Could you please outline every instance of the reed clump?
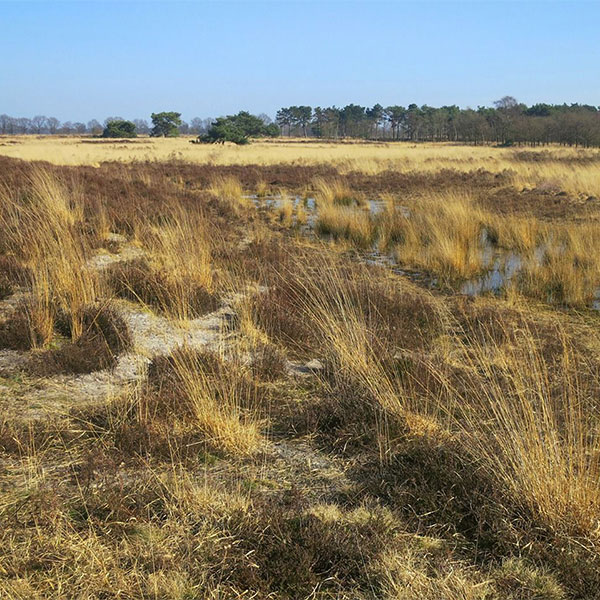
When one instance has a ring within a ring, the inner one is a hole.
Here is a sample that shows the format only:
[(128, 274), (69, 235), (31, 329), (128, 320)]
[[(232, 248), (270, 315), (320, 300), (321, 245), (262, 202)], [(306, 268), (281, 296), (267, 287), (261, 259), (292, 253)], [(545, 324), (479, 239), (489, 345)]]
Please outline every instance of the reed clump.
[(469, 278), (483, 271), (486, 267), (482, 244), (482, 236), (488, 216), (476, 206), (470, 196), (453, 193), (421, 199), (412, 210), (409, 218), (397, 217), (394, 237), (400, 238), (394, 249), (395, 258), (402, 264), (426, 270), (439, 275), (446, 281)]
[[(185, 209), (180, 204), (176, 204), (168, 211), (163, 223), (148, 230), (141, 241), (144, 247), (148, 248), (155, 272), (161, 273), (169, 300), (168, 312), (181, 320), (198, 315), (203, 310), (201, 306), (195, 307), (195, 300), (205, 296), (207, 301), (215, 290), (212, 267), (211, 252), (207, 222), (201, 210)], [(183, 255), (187, 260), (180, 260)]]
[(280, 196), (280, 198), (277, 210), (280, 223), (285, 227), (290, 227), (293, 223), (294, 208), (294, 204), (291, 198), (287, 194), (283, 193)]
[(212, 195), (222, 201), (237, 215), (240, 211), (251, 207), (252, 203), (249, 199), (244, 197), (243, 189), (239, 179), (233, 176), (216, 176), (211, 181), (208, 190)]
[(318, 214), (315, 227), (318, 233), (322, 235), (330, 235), (335, 240), (345, 240), (357, 247), (365, 249), (369, 248), (373, 242), (375, 234), (375, 228), (371, 219), (370, 214), (366, 211), (346, 206), (341, 206), (334, 204), (319, 205)]
[(43, 336), (45, 345), (51, 341), (53, 315), (59, 310), (69, 315), (73, 341), (82, 334), (84, 307), (94, 302), (99, 295), (100, 287), (97, 275), (86, 265), (90, 255), (91, 241), (86, 235), (83, 208), (80, 197), (69, 194), (65, 186), (48, 171), (37, 169), (31, 173), (25, 203), (7, 190), (2, 191), (0, 221), (5, 232), (5, 246), (30, 273), (32, 299), (29, 305), (29, 312), (38, 329), (46, 332)]
[(224, 363), (220, 357), (181, 349), (169, 357), (156, 360), (151, 366), (150, 389), (142, 399), (140, 408), (147, 419), (161, 414), (170, 422), (176, 413), (185, 420), (181, 425), (187, 429), (192, 426), (193, 435), (198, 438), (198, 442), (188, 442), (202, 445), (214, 451), (236, 456), (249, 455), (258, 451), (263, 443), (261, 430), (267, 413), (264, 396), (249, 372), (236, 362)]
[(348, 206), (363, 206), (365, 202), (361, 194), (351, 189), (347, 182), (340, 178), (336, 178), (326, 179), (318, 176), (313, 182), (313, 186), (315, 190), (315, 198), (317, 203), (321, 203), (327, 205)]

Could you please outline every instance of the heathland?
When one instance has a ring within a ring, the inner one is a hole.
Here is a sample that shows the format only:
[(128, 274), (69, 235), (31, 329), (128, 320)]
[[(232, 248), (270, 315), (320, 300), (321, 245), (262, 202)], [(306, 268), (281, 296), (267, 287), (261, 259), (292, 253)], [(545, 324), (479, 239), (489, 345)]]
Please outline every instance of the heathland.
[(20, 136), (0, 139), (0, 594), (1, 598), (119, 598), (138, 599), (247, 598), (433, 600), (533, 600), (592, 599), (600, 596), (600, 379), (600, 151), (550, 146), (535, 149), (435, 144), (260, 140), (245, 147), (192, 145), (185, 138), (118, 141)]

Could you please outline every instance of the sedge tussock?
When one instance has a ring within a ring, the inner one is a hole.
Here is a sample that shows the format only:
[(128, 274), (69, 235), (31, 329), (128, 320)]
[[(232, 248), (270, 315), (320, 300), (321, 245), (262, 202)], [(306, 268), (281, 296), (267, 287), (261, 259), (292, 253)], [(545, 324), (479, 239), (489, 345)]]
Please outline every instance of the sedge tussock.
[(487, 216), (476, 207), (469, 196), (449, 193), (421, 200), (409, 218), (398, 217), (399, 221), (393, 237), (400, 240), (395, 247), (395, 256), (399, 262), (434, 272), (449, 280), (453, 278), (468, 278), (482, 271), (484, 267), (484, 259), (481, 244), (481, 236)]
[(71, 332), (74, 340), (82, 334), (81, 318), (84, 307), (95, 301), (99, 291), (99, 282), (97, 276), (87, 265), (90, 252), (89, 242), (84, 233), (83, 208), (78, 198), (70, 195), (62, 184), (48, 172), (40, 169), (33, 171), (30, 182), (31, 199), (25, 205), (5, 191), (2, 200), (0, 219), (6, 232), (7, 246), (32, 271), (34, 306), (43, 307), (41, 319), (48, 313), (48, 303), (50, 297), (56, 308), (67, 313), (72, 321)]
[(249, 208), (252, 204), (250, 200), (244, 197), (242, 187), (240, 181), (233, 176), (216, 176), (211, 182), (209, 188), (209, 192), (217, 198), (230, 206), (235, 213), (245, 208)]
[(330, 235), (336, 240), (346, 240), (353, 245), (365, 249), (371, 245), (375, 234), (375, 229), (370, 214), (366, 211), (346, 206), (341, 206), (334, 204), (319, 205), (316, 227), (317, 232), (324, 235)]
[(460, 399), (461, 407), (457, 407), (460, 426), (471, 441), (475, 453), (485, 460), (518, 502), (524, 502), (551, 527), (594, 535), (596, 531), (595, 517), (600, 509), (600, 461), (595, 448), (598, 442), (594, 421), (598, 417), (591, 412), (589, 384), (580, 379), (575, 359), (565, 339), (559, 339), (558, 357), (563, 378), (560, 390), (553, 389), (550, 365), (530, 333), (526, 329), (517, 335), (520, 351), (508, 349), (498, 354), (492, 365), (485, 349), (476, 346), (472, 359), (474, 367), (483, 372), (486, 384), (469, 389), (469, 394)]
[(328, 205), (348, 206), (358, 204), (357, 197), (352, 191), (346, 182), (341, 179), (331, 179), (327, 180), (323, 178), (315, 178), (313, 185), (316, 191), (315, 196), (317, 203)]
[(294, 207), (292, 199), (288, 195), (282, 194), (280, 199), (278, 208), (277, 210), (280, 223), (285, 227), (290, 227), (293, 221), (293, 217)]
[(307, 224), (308, 218), (307, 212), (303, 202), (298, 202), (296, 209), (296, 224), (299, 226), (303, 226)]
[(193, 317), (196, 311), (194, 305), (198, 290), (203, 290), (207, 294), (213, 293), (214, 287), (210, 244), (205, 218), (201, 210), (185, 209), (180, 205), (173, 205), (168, 211), (167, 216), (161, 225), (150, 227), (143, 235), (141, 242), (149, 251), (155, 269), (164, 276), (163, 286), (167, 295), (162, 307), (164, 311), (181, 320)]
[(191, 407), (193, 418), (209, 445), (228, 454), (237, 455), (248, 455), (257, 451), (262, 444), (261, 425), (256, 406), (248, 406), (249, 398), (242, 397), (234, 379), (224, 376), (218, 381), (211, 380), (195, 357), (182, 352), (175, 360), (175, 370), (182, 384), (182, 391)]

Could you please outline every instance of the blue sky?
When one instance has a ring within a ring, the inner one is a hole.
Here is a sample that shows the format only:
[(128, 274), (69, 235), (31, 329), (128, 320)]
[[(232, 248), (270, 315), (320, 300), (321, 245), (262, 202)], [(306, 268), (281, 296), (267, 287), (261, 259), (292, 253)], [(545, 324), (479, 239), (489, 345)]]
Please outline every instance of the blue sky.
[(326, 105), (363, 104), (453, 104), (476, 107), (508, 94), (523, 102), (583, 102), (600, 106), (600, 2), (526, 2), (522, 1), (418, 2), (335, 1), (331, 2), (224, 2), (110, 2), (0, 2), (0, 112), (16, 116), (51, 115), (63, 120), (81, 121), (115, 115), (131, 118), (148, 118), (152, 111), (177, 110), (186, 118), (216, 116), (244, 109), (273, 115), (279, 107), (293, 104)]

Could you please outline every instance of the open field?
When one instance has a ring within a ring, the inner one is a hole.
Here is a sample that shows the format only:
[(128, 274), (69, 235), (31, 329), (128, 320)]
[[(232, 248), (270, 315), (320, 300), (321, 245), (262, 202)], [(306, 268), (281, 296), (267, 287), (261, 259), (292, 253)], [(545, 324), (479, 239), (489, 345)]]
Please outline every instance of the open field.
[(192, 145), (183, 139), (108, 144), (73, 138), (0, 138), (0, 596), (8, 598), (230, 599), (539, 600), (593, 599), (600, 596), (600, 254), (600, 153), (562, 148), (528, 149), (434, 145), (261, 142), (242, 148)]
[(352, 141), (332, 143), (300, 139), (259, 141), (247, 146), (201, 144), (190, 144), (192, 137), (170, 138), (142, 138), (113, 141), (89, 138), (44, 136), (24, 136), (10, 137), (0, 136), (0, 155), (30, 160), (42, 160), (63, 165), (98, 165), (106, 161), (118, 161), (122, 162), (180, 160), (193, 163), (221, 165), (262, 165), (291, 164), (303, 166), (321, 164), (332, 166), (342, 173), (354, 171), (373, 174), (389, 170), (404, 173), (415, 171), (429, 173), (449, 169), (466, 172), (482, 169), (495, 173), (510, 171), (516, 187), (557, 186), (570, 193), (600, 196), (600, 177), (597, 172), (600, 161), (600, 150), (562, 147), (512, 148), (443, 144), (382, 143)]

